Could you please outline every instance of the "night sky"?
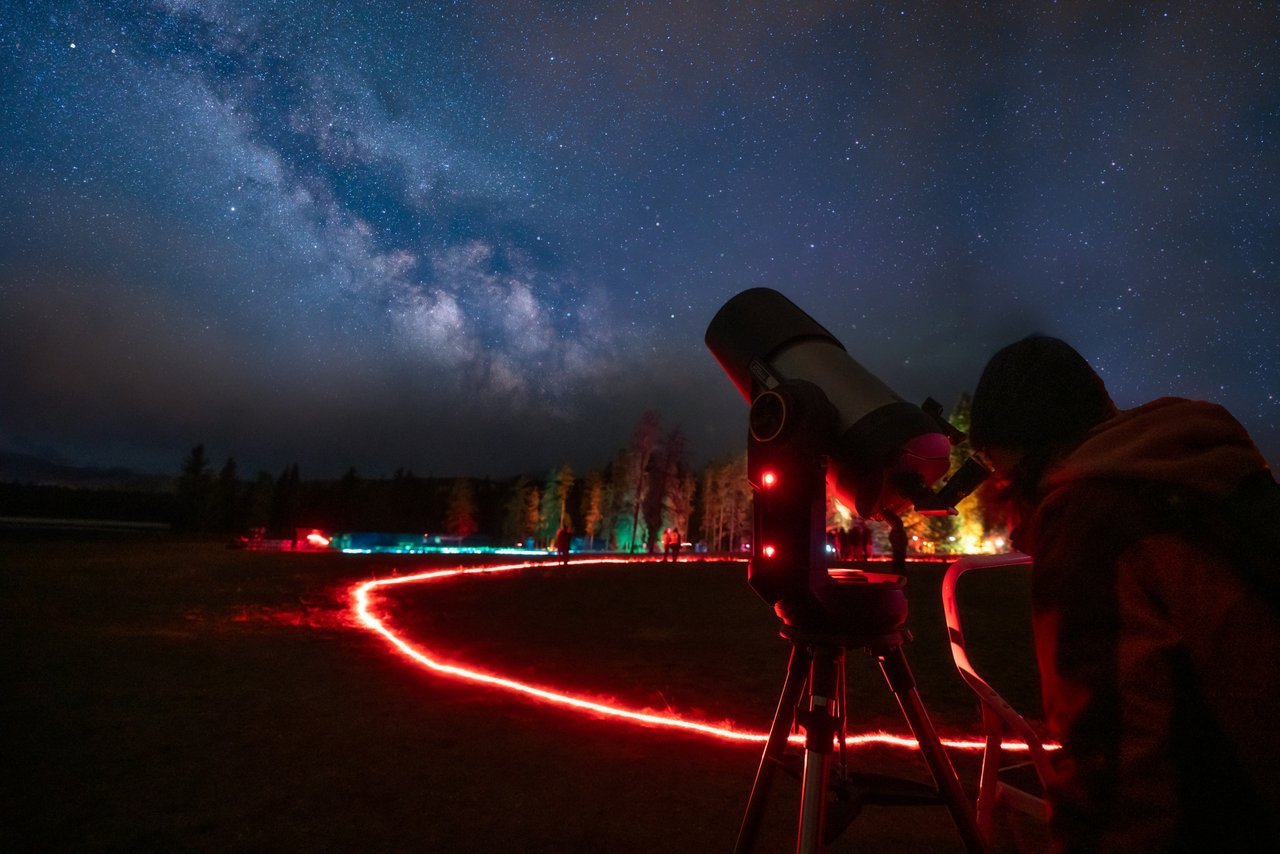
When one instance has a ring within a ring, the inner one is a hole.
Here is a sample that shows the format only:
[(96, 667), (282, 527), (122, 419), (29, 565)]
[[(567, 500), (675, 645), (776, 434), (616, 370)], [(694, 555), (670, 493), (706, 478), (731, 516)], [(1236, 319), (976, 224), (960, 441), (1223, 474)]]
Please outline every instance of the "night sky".
[(696, 463), (744, 446), (746, 407), (703, 345), (705, 325), (729, 296), (758, 284), (781, 290), (833, 331), (855, 357), (908, 399), (955, 402), (997, 348), (1035, 330), (1067, 338), (1099, 368), (1121, 407), (1169, 393), (1222, 402), (1245, 423), (1274, 467), (1280, 464), (1280, 19), (1275, 2), (1066, 3), (386, 2), (183, 0), (153, 2), (6, 3), (0, 29), (0, 448), (73, 462), (173, 472), (190, 446), (203, 441), (215, 463), (233, 454), (245, 473), (298, 461), (304, 477), (411, 469), (421, 475), (507, 475), (568, 462), (580, 468), (607, 463), (647, 408), (686, 431)]

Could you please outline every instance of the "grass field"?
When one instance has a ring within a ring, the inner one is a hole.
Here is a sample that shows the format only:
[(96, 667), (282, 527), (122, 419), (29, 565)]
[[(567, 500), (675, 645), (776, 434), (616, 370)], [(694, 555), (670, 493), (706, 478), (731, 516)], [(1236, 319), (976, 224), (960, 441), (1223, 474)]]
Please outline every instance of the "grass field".
[[(424, 558), (235, 552), (216, 544), (161, 541), (0, 542), (6, 795), (0, 850), (143, 850), (698, 852), (731, 850), (760, 749), (585, 717), (480, 686), (450, 681), (416, 667), (351, 621), (347, 591), (358, 581), (422, 568)], [(788, 652), (771, 611), (747, 588), (741, 564), (550, 569), (402, 587), (380, 605), (399, 632), (459, 661), (644, 707), (764, 730), (776, 704)], [(1016, 707), (1033, 714), (1038, 703), (1026, 627), (1027, 578), (1014, 569), (967, 579), (963, 598), (974, 657)], [(909, 567), (911, 659), (925, 701), (942, 735), (975, 735), (978, 709), (951, 666), (938, 599), (939, 565)], [(867, 809), (832, 851), (960, 851), (944, 809)], [(853, 653), (849, 662), (851, 729), (906, 730), (874, 665)], [(779, 779), (758, 851), (793, 848), (796, 786)], [(855, 751), (850, 760), (860, 769), (925, 778), (924, 764), (911, 752), (876, 746)], [(1001, 851), (1037, 843), (1035, 826), (1002, 830)], [(976, 782), (977, 756), (953, 756), (966, 786)]]

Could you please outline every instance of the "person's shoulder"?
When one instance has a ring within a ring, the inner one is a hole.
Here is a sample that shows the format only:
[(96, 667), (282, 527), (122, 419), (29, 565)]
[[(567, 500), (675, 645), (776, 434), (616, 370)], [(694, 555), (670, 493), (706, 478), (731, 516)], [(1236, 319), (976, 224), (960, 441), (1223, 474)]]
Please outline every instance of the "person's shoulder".
[(1051, 491), (1042, 501), (1036, 513), (1042, 524), (1049, 522), (1056, 526), (1070, 527), (1083, 526), (1113, 529), (1146, 525), (1159, 519), (1163, 508), (1173, 501), (1179, 491), (1162, 484), (1119, 478), (1094, 478), (1071, 482)]
[(1039, 560), (1079, 551), (1096, 552), (1100, 547), (1109, 550), (1141, 536), (1150, 525), (1154, 511), (1151, 502), (1138, 485), (1118, 480), (1094, 479), (1069, 482), (1053, 490), (1042, 499), (1021, 530), (1021, 540), (1025, 549)]

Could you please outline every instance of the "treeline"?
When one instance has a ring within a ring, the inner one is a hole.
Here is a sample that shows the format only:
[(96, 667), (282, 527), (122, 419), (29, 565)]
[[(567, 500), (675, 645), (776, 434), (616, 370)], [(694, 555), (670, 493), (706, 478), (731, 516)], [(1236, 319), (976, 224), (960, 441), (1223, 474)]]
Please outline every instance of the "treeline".
[[(353, 469), (337, 480), (304, 481), (297, 465), (286, 466), (277, 476), (262, 472), (250, 481), (241, 477), (233, 457), (215, 471), (202, 445), (196, 445), (185, 459), (175, 487), (173, 523), (180, 532), (231, 533), (257, 527), (281, 535), (303, 526), (339, 531), (368, 530), (441, 533), (460, 536), (482, 535), (499, 542), (547, 545), (561, 526), (567, 526), (591, 548), (625, 551), (649, 550), (668, 526), (689, 537), (692, 530), (701, 532), (701, 517), (713, 519), (712, 537), (725, 548), (735, 547), (746, 533), (751, 493), (745, 481), (745, 462), (737, 459), (696, 473), (689, 465), (686, 438), (679, 427), (664, 429), (657, 413), (645, 413), (629, 441), (607, 465), (580, 473), (563, 464), (539, 475), (529, 474), (506, 479), (476, 478), (422, 478), (402, 469), (389, 479), (366, 479)], [(696, 503), (700, 483), (704, 483), (701, 503)]]
[[(215, 473), (202, 445), (192, 449), (177, 480), (172, 523), (179, 531), (231, 533), (259, 527), (276, 535), (291, 535), (296, 528), (317, 528), (330, 531), (428, 532), (542, 546), (550, 544), (560, 526), (567, 526), (586, 548), (627, 552), (652, 550), (666, 528), (674, 528), (687, 540), (704, 544), (710, 551), (734, 551), (750, 540), (752, 493), (746, 477), (745, 450), (695, 470), (689, 464), (685, 436), (679, 427), (664, 429), (658, 414), (650, 412), (641, 417), (629, 441), (606, 465), (578, 473), (565, 464), (544, 472), (505, 479), (475, 478), (423, 478), (403, 469), (390, 478), (363, 479), (354, 468), (337, 480), (303, 481), (297, 465), (286, 466), (277, 476), (261, 472), (252, 480), (241, 479), (234, 459), (228, 459)], [(1002, 530), (1005, 520), (982, 491), (961, 504), (959, 515), (927, 518), (910, 513), (905, 520), (914, 553), (974, 551)], [(886, 526), (859, 521), (830, 501), (827, 522), (829, 530), (865, 529), (875, 550), (887, 550)], [(961, 430), (968, 428), (968, 397), (950, 415)]]
[[(645, 413), (626, 444), (603, 466), (579, 472), (566, 465), (505, 479), (420, 477), (404, 469), (387, 478), (367, 478), (352, 469), (339, 478), (304, 480), (297, 464), (245, 478), (232, 457), (215, 466), (202, 445), (193, 447), (167, 490), (92, 489), (28, 484), (0, 484), (0, 515), (171, 523), (181, 533), (238, 535), (257, 528), (274, 537), (291, 537), (297, 528), (316, 528), (332, 532), (434, 533), (483, 538), (496, 543), (547, 546), (561, 526), (567, 526), (585, 548), (626, 552), (651, 550), (668, 527), (712, 551), (735, 551), (750, 540), (752, 497), (743, 450), (695, 470), (689, 463), (685, 438), (679, 427), (664, 428), (657, 413)], [(914, 553), (980, 552), (997, 540), (1008, 524), (987, 490), (961, 503), (957, 516), (904, 518)], [(886, 527), (874, 522), (862, 523), (832, 501), (828, 509), (828, 530), (852, 531), (856, 543), (869, 536), (873, 551), (887, 551)], [(964, 397), (949, 418), (963, 431), (968, 425), (968, 399)]]
[(174, 494), (170, 491), (146, 491), (134, 489), (78, 487), (30, 483), (0, 483), (0, 517), (27, 517), (49, 519), (109, 520), (127, 522), (169, 522), (174, 512)]

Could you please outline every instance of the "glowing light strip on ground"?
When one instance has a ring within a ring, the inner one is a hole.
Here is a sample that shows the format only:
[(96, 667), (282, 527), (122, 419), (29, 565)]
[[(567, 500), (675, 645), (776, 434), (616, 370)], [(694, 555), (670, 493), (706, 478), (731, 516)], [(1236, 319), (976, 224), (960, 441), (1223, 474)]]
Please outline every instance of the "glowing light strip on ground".
[[(767, 740), (767, 733), (742, 730), (729, 726), (689, 720), (670, 713), (660, 714), (631, 709), (594, 700), (562, 691), (521, 682), (495, 674), (456, 664), (449, 664), (433, 657), (428, 650), (415, 646), (397, 634), (372, 611), (372, 596), (375, 591), (400, 585), (436, 581), (463, 576), (509, 572), (532, 568), (553, 569), (556, 564), (548, 562), (526, 562), (497, 566), (460, 567), (373, 580), (356, 585), (350, 591), (352, 606), (358, 624), (379, 635), (410, 660), (432, 671), (448, 677), (511, 691), (536, 700), (609, 718), (620, 719), (643, 725), (691, 732), (732, 742), (761, 744)], [(916, 739), (878, 731), (847, 736), (846, 744), (852, 747), (875, 744), (914, 749), (919, 747)], [(984, 739), (942, 739), (947, 748), (980, 751), (986, 747)], [(592, 564), (629, 564), (652, 562), (657, 558), (591, 558), (571, 563)], [(1011, 741), (1001, 744), (1004, 750), (1028, 750), (1024, 742)], [(802, 743), (804, 736), (792, 734), (791, 742)]]

